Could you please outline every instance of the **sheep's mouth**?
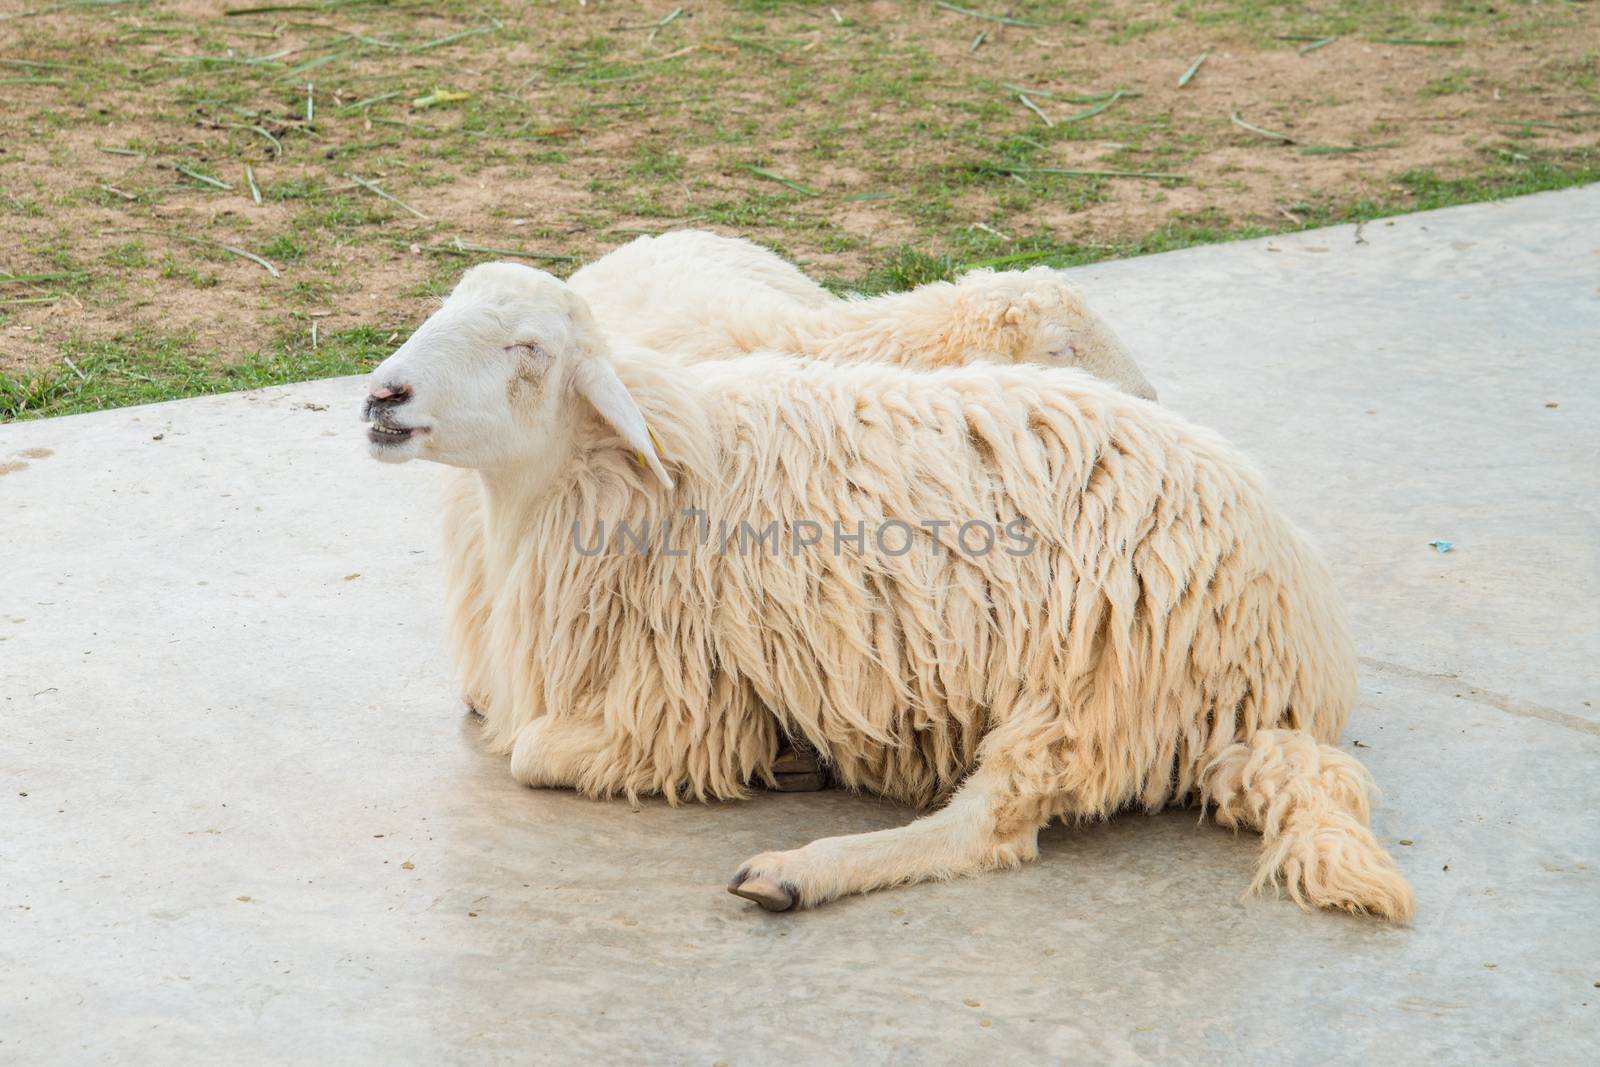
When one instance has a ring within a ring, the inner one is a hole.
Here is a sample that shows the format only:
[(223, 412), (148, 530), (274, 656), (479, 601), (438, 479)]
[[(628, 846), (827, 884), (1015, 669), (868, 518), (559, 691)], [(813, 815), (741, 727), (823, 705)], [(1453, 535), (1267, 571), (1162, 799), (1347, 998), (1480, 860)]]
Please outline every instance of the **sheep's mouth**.
[(399, 427), (380, 424), (373, 424), (368, 431), (369, 441), (376, 445), (387, 446), (394, 446), (405, 442), (413, 437), (421, 435), (426, 432), (426, 427)]

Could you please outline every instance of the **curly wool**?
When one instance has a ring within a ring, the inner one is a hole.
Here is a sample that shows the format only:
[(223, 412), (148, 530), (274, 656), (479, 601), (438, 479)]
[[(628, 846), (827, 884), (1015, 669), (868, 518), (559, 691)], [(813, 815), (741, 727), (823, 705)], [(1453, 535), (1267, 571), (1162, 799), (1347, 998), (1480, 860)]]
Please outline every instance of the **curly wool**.
[[(577, 294), (542, 272), (496, 264), (471, 270), (442, 309), (375, 372), (366, 417), (381, 425), (368, 444), (377, 459), (430, 458), (476, 470), (454, 483), (448, 532), (453, 636), (466, 685), (518, 781), (605, 796), (734, 797), (771, 775), (781, 737), (805, 737), (846, 785), (941, 809), (899, 829), (824, 839), (746, 861), (728, 888), (772, 911), (814, 905), (847, 893), (1008, 867), (1037, 857), (1037, 830), (1056, 815), (1085, 818), (1197, 796), (1227, 824), (1263, 834), (1255, 885), (1286, 885), (1293, 900), (1405, 920), (1415, 907), (1410, 888), (1367, 828), (1370, 782), (1356, 762), (1332, 747), (1354, 696), (1353, 648), (1327, 571), (1303, 537), (1271, 508), (1251, 466), (1213, 435), (1079, 373), (1018, 366), (926, 371), (760, 355), (687, 367), (638, 348), (611, 349)], [(963, 534), (978, 521), (986, 531), (1024, 529), (1023, 551), (973, 551)], [(862, 531), (860, 542), (795, 543), (806, 524)], [(776, 537), (773, 545), (722, 547), (729, 524)], [(917, 542), (894, 550), (875, 535), (894, 522)], [(685, 513), (719, 529), (716, 539), (682, 528)], [(644, 537), (630, 552), (621, 542), (623, 524)]]
[[(647, 419), (679, 484), (673, 492), (656, 487), (603, 428), (553, 491), (529, 501), (494, 473), (463, 474), (455, 483), (447, 523), (452, 630), (459, 665), (494, 746), (508, 751), (522, 726), (544, 715), (543, 758), (568, 767), (579, 790), (595, 795), (730, 797), (768, 777), (781, 731), (810, 741), (845, 784), (925, 806), (954, 788), (984, 749), (1006, 755), (1053, 813), (1105, 814), (1134, 803), (1150, 810), (1194, 792), (1201, 771), (1230, 745), (1268, 727), (1290, 727), (1328, 742), (1342, 729), (1354, 692), (1353, 650), (1326, 570), (1300, 534), (1270, 508), (1251, 465), (1213, 434), (1076, 374), (1022, 367), (913, 372), (877, 365), (831, 367), (764, 355), (700, 365), (693, 376), (639, 353), (617, 352), (614, 365)], [(1038, 540), (1031, 554), (968, 556), (946, 527), (937, 555), (925, 530), (910, 553), (724, 554), (684, 534), (684, 509), (761, 526), (812, 518), (872, 529), (887, 521), (982, 519), (996, 529), (1021, 517)], [(687, 555), (577, 552), (573, 530), (657, 529), (677, 518), (674, 547)]]

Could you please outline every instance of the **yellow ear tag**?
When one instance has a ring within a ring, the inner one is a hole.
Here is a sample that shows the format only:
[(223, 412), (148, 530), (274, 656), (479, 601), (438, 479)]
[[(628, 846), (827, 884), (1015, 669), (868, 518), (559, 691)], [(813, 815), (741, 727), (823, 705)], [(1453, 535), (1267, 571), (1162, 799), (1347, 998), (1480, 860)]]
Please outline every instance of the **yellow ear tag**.
[[(661, 444), (651, 428), (647, 427), (647, 434), (651, 442), (656, 449), (657, 453), (664, 461), (665, 457), (661, 455), (663, 451)], [(642, 453), (635, 451), (634, 455), (637, 465), (641, 468), (646, 467), (646, 462)]]

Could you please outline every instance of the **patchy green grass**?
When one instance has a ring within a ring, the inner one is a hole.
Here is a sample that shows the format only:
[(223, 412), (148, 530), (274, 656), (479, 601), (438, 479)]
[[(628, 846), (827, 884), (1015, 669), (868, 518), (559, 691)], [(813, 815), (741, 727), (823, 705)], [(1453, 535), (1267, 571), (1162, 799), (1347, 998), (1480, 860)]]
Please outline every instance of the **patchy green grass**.
[(358, 328), (324, 337), (314, 350), (296, 337), (280, 338), (274, 345), (240, 360), (201, 350), (190, 337), (137, 333), (115, 341), (69, 344), (59, 364), (50, 364), (13, 375), (0, 375), (0, 421), (52, 416), (282, 384), (316, 378), (362, 373), (375, 365), (394, 347), (388, 333)]
[[(1062, 266), (1600, 181), (1600, 20), (1579, 3), (1188, 0), (1166, 7), (1128, 0), (1014, 0), (960, 5), (1029, 24), (1006, 24), (925, 4), (715, 0), (671, 3), (480, 0), (329, 0), (216, 7), (141, 2), (44, 4), (26, 17), (0, 18), (0, 131), (0, 420), (64, 413), (365, 370), (475, 261), (514, 255), (560, 274), (638, 234), (701, 225), (752, 237), (790, 256), (836, 291), (901, 289), (977, 266)], [(1229, 119), (1233, 113), (1294, 143), (1261, 137)], [(1202, 52), (1208, 57), (1184, 86), (1176, 84)]]

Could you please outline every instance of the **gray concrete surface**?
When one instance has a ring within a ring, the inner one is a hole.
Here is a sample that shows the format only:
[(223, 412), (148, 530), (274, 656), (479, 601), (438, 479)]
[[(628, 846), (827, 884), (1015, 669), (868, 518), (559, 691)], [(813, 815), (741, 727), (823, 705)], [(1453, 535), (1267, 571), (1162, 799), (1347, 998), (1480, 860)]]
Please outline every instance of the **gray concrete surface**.
[(834, 832), (893, 826), (908, 813), (853, 795), (765, 796), (743, 804), (637, 810), (513, 786), (501, 761), (481, 754), (446, 677), (429, 468), (381, 468), (364, 458), (351, 379), (0, 428), (0, 1062), (550, 1062), (1600, 1063), (1600, 385), (1600, 186), (1509, 202), (1100, 266), (1079, 277), (1146, 363), (1167, 404), (1224, 430), (1262, 460), (1288, 511), (1323, 539), (1353, 609), (1364, 663), (1360, 702), (1347, 737), (1387, 792), (1375, 825), (1415, 884), (1421, 913), (1411, 929), (1298, 911), (1283, 900), (1242, 897), (1255, 845), (1178, 812), (1044, 834), (1042, 861), (1019, 873), (862, 897), (799, 916), (769, 916), (723, 893), (720, 883), (748, 854)]

